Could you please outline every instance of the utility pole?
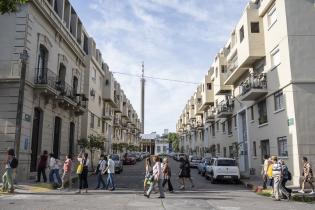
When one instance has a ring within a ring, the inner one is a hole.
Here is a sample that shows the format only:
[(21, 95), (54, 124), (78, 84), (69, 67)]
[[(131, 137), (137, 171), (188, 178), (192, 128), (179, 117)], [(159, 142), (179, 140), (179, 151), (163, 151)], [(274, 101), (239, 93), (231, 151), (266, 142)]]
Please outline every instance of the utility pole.
[(142, 62), (142, 68), (141, 85), (141, 124), (142, 122), (141, 127), (141, 131), (143, 135), (144, 133), (144, 123), (145, 107), (145, 87), (144, 70), (144, 62)]
[(21, 133), (22, 123), (23, 113), (24, 97), (25, 83), (26, 73), (26, 69), (27, 61), (29, 56), (27, 50), (23, 50), (23, 53), (20, 53), (20, 57), (22, 65), (21, 70), (20, 81), (19, 90), (18, 103), (17, 108), (16, 125), (15, 144), (15, 151), (17, 159), (19, 158), (20, 147)]

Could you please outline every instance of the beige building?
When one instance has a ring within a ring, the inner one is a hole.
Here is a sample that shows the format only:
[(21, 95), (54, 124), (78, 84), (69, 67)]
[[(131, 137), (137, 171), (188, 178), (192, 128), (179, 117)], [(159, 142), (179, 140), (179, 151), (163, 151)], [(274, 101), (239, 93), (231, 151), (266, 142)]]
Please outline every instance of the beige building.
[[(59, 159), (64, 159), (67, 154), (77, 154), (80, 148), (77, 142), (80, 138), (85, 138), (90, 134), (102, 135), (105, 140), (105, 146), (108, 152), (111, 152), (113, 120), (115, 112), (122, 112), (122, 106), (117, 106), (121, 89), (117, 89), (116, 82), (107, 65), (103, 62), (101, 52), (97, 49), (94, 40), (87, 34), (80, 19), (68, 0), (32, 0), (23, 6), (18, 13), (1, 15), (0, 26), (6, 30), (0, 31), (0, 160), (4, 160), (7, 148), (16, 148), (19, 158), (18, 177), (25, 180), (36, 176), (37, 162), (40, 154), (45, 150), (56, 155)], [(29, 56), (26, 63), (26, 73), (23, 104), (21, 124), (17, 114), (20, 82), (22, 65), (20, 55), (26, 49)], [(21, 125), (21, 135), (18, 139), (17, 131)], [(138, 134), (132, 140), (133, 141), (140, 139)]]
[[(293, 0), (258, 0), (249, 2), (226, 44), (216, 56), (207, 75), (211, 74), (211, 81), (213, 98), (210, 105), (203, 109), (204, 137), (204, 151), (213, 155), (236, 157), (243, 175), (250, 176), (259, 176), (264, 155), (276, 155), (287, 163), (293, 175), (293, 184), (298, 185), (303, 165), (301, 159), (304, 156), (308, 157), (315, 168), (315, 160), (314, 121), (310, 114), (314, 112), (313, 103), (313, 95), (315, 87), (314, 73), (311, 67), (315, 65), (314, 52), (315, 47), (314, 2), (306, 0), (297, 1)], [(184, 111), (177, 123), (177, 129), (181, 139), (181, 148), (187, 152), (196, 151), (196, 154), (202, 154), (202, 150), (196, 150), (196, 143), (187, 142), (190, 134), (186, 131), (191, 129), (186, 118), (192, 118)]]

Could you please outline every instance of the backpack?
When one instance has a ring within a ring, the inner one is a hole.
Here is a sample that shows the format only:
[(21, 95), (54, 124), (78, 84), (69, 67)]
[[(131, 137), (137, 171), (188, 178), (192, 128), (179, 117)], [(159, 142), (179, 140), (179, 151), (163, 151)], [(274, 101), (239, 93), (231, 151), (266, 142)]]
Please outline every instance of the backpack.
[(14, 169), (17, 168), (18, 164), (18, 161), (16, 157), (13, 157), (12, 161), (10, 163), (10, 167)]
[(287, 176), (289, 181), (292, 180), (292, 175), (290, 171), (288, 169), (287, 172)]

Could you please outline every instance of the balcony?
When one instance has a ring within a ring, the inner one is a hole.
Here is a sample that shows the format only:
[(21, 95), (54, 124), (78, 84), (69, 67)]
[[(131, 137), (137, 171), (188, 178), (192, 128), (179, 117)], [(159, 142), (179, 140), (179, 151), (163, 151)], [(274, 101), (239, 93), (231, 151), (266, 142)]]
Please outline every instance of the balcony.
[(35, 89), (40, 91), (43, 94), (49, 96), (57, 96), (58, 94), (58, 92), (56, 88), (57, 75), (54, 72), (47, 68), (37, 68), (35, 69), (36, 73), (34, 80), (34, 87)]
[(69, 84), (64, 81), (60, 81), (60, 80), (56, 82), (56, 88), (60, 93), (57, 99), (59, 101), (59, 105), (65, 109), (72, 109), (76, 107), (78, 102), (77, 95), (73, 89)]
[(206, 111), (205, 121), (206, 123), (210, 123), (215, 121), (215, 116), (213, 112), (212, 111), (208, 111), (207, 113)]
[(120, 128), (121, 126), (121, 120), (120, 120), (116, 118), (115, 117), (113, 127)]
[(79, 98), (79, 100), (75, 109), (75, 115), (78, 116), (83, 115), (87, 110), (87, 106), (88, 98), (83, 94), (77, 94), (77, 95)]
[(230, 100), (226, 100), (228, 101), (224, 101), (218, 105), (217, 110), (217, 118), (227, 118), (233, 115), (233, 102)]
[(267, 83), (266, 74), (262, 73), (264, 74), (259, 74), (257, 75), (251, 74), (245, 81), (241, 83), (240, 88), (240, 100), (245, 101), (253, 101), (259, 98), (260, 98), (268, 93), (267, 87)]
[(204, 126), (202, 121), (197, 121), (196, 126), (197, 130), (203, 130)]
[(109, 110), (107, 110), (103, 109), (102, 118), (105, 120), (112, 120), (112, 116)]

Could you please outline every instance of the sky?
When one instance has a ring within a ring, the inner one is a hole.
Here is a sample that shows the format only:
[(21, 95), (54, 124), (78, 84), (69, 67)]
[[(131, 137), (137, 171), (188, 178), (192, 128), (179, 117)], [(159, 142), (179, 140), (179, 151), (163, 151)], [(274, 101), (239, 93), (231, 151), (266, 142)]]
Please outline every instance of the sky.
[[(213, 61), (214, 57), (225, 44), (249, 0), (72, 0), (71, 2), (89, 35), (94, 38), (97, 48), (101, 50), (103, 59), (109, 66), (111, 71), (137, 75), (141, 75), (141, 65), (144, 61), (145, 75), (155, 77), (195, 82), (201, 82)], [(176, 123), (186, 104), (197, 88), (197, 84), (181, 83), (151, 79), (146, 79), (145, 90), (145, 133), (157, 132), (161, 134), (166, 128), (173, 133), (176, 129)], [(114, 75), (140, 117), (140, 78), (119, 74)]]

